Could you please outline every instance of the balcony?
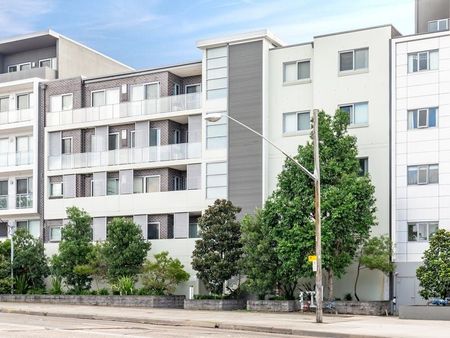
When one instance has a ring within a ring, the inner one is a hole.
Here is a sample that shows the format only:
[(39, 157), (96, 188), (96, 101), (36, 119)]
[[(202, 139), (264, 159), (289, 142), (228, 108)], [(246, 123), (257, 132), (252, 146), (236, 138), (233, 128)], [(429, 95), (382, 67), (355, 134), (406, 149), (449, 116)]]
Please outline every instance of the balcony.
[(138, 116), (144, 116), (162, 113), (167, 113), (197, 109), (201, 108), (201, 93), (186, 94), (163, 97), (149, 100), (124, 102), (116, 104), (93, 107), (89, 107), (71, 110), (47, 113), (47, 126), (52, 126), (67, 125), (77, 123), (91, 122), (115, 119)]
[(3, 168), (8, 167), (12, 167), (19, 166), (28, 165), (32, 164), (33, 160), (33, 153), (31, 152), (16, 152), (12, 153), (0, 153), (0, 170)]
[(0, 195), (0, 210), (3, 210), (8, 209), (8, 195)]
[(32, 110), (33, 109), (30, 108), (26, 109), (16, 110), (6, 111), (0, 112), (0, 125), (4, 124), (8, 124), (20, 122), (30, 121), (32, 116)]
[(0, 74), (0, 83), (6, 82), (26, 79), (33, 78), (38, 78), (47, 80), (51, 80), (56, 79), (56, 75), (57, 71), (52, 69), (48, 67), (41, 67), (37, 68), (31, 68), (31, 69), (14, 72), (11, 72)]
[(49, 170), (73, 169), (95, 167), (119, 165), (130, 164), (147, 163), (166, 161), (182, 160), (200, 158), (201, 152), (201, 143), (183, 143), (181, 144), (172, 144), (168, 145), (139, 148), (127, 148), (101, 152), (94, 152), (67, 154), (56, 156), (49, 156), (48, 161), (48, 166)]
[(24, 194), (17, 194), (16, 197), (16, 208), (19, 209), (32, 208), (32, 195), (31, 193), (28, 193)]

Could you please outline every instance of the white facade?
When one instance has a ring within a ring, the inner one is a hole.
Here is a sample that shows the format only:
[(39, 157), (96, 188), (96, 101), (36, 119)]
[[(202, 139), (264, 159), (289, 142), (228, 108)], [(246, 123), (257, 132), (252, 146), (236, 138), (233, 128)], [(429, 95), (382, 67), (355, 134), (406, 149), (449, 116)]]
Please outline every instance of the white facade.
[[(396, 38), (392, 42), (392, 199), (392, 234), (395, 245), (395, 253), (394, 260), (397, 266), (395, 289), (400, 304), (417, 304), (425, 302), (418, 294), (419, 285), (414, 273), (422, 259), (423, 253), (428, 247), (429, 236), (438, 228), (449, 229), (450, 213), (450, 102), (450, 33), (441, 32)], [(419, 54), (422, 64), (413, 65), (413, 58)]]

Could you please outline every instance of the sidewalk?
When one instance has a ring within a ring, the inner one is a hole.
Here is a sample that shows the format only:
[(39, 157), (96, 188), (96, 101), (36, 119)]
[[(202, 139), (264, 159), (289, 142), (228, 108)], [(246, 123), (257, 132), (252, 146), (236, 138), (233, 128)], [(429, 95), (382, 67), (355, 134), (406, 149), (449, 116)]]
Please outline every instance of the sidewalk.
[(400, 337), (404, 338), (447, 337), (450, 330), (450, 322), (438, 321), (426, 321), (400, 320), (395, 317), (349, 316), (333, 316), (329, 315), (324, 317), (324, 324), (315, 324), (315, 314), (287, 313), (288, 314), (258, 313), (242, 311), (223, 312), (213, 311), (191, 311), (179, 309), (159, 309), (64, 305), (28, 303), (12, 303), (0, 302), (0, 313), (18, 313), (84, 319), (110, 320), (115, 321), (141, 323), (161, 325), (202, 327), (240, 330), (257, 332), (280, 333), (296, 335), (351, 338), (356, 337)]

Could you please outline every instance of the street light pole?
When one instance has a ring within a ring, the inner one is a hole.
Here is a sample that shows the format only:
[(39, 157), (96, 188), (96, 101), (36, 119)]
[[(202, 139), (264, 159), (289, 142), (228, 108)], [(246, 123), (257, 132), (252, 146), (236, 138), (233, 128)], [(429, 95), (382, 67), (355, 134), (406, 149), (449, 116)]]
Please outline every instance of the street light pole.
[(205, 120), (212, 122), (216, 122), (223, 117), (227, 118), (238, 124), (248, 130), (257, 135), (270, 144), (293, 162), (314, 181), (315, 187), (315, 195), (314, 199), (315, 203), (315, 214), (316, 250), (317, 263), (316, 278), (316, 300), (317, 304), (316, 311), (316, 323), (323, 323), (323, 295), (321, 249), (321, 222), (320, 199), (320, 179), (319, 146), (318, 123), (318, 110), (314, 109), (313, 113), (314, 151), (314, 175), (294, 158), (288, 154), (286, 152), (263, 135), (250, 127), (232, 117), (227, 114), (217, 113), (210, 113), (205, 116)]

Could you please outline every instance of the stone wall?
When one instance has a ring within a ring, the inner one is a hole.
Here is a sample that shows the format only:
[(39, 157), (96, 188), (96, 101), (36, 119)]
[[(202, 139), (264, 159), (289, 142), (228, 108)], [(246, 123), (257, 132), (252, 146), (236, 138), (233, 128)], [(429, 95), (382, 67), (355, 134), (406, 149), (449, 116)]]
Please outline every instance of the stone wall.
[(110, 306), (129, 307), (167, 308), (183, 308), (183, 302), (186, 296), (121, 296), (117, 295), (109, 296), (73, 295), (0, 295), (0, 302), (13, 302), (36, 303), (59, 304), (88, 305)]
[(245, 309), (246, 305), (245, 300), (235, 300), (229, 299), (221, 300), (209, 299), (204, 300), (184, 300), (184, 309), (191, 310), (205, 310), (226, 311), (242, 309)]
[(298, 311), (296, 301), (292, 300), (248, 300), (247, 303), (247, 310), (251, 311), (266, 312), (289, 312)]
[[(378, 301), (362, 302), (340, 301), (335, 301), (335, 310), (340, 314), (365, 315), (373, 315), (378, 316), (385, 315), (390, 312), (390, 301)], [(325, 305), (324, 308), (325, 311)]]
[(399, 305), (399, 318), (402, 319), (428, 320), (443, 320), (450, 321), (450, 306), (436, 306), (414, 305)]

